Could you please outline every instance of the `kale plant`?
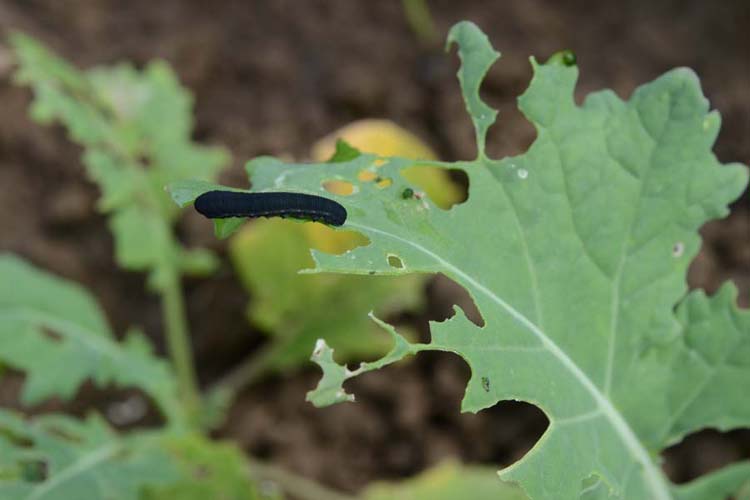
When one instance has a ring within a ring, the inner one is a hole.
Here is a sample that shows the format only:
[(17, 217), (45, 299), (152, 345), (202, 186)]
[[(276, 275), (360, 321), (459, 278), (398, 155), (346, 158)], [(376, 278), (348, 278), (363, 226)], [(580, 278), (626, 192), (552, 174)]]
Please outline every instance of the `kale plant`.
[[(352, 370), (336, 363), (324, 340), (319, 340), (311, 358), (323, 368), (323, 380), (307, 397), (318, 407), (355, 399), (342, 388), (346, 380), (425, 350), (450, 351), (462, 357), (473, 370), (461, 407), (476, 413), (503, 400), (522, 400), (539, 406), (549, 418), (549, 427), (535, 447), (518, 462), (500, 471), (501, 479), (519, 483), (532, 499), (716, 499), (740, 490), (750, 479), (750, 461), (731, 465), (683, 486), (672, 485), (661, 470), (659, 452), (700, 428), (725, 430), (750, 426), (750, 402), (746, 384), (750, 377), (750, 312), (738, 309), (736, 287), (728, 282), (713, 296), (687, 289), (686, 270), (701, 245), (697, 229), (707, 221), (728, 215), (728, 205), (744, 191), (749, 177), (744, 165), (721, 165), (711, 151), (720, 126), (719, 113), (710, 110), (693, 71), (678, 68), (637, 89), (626, 102), (607, 90), (590, 94), (580, 107), (573, 99), (578, 70), (571, 52), (558, 53), (542, 64), (531, 58), (534, 74), (529, 88), (519, 99), (520, 110), (536, 126), (537, 138), (526, 153), (498, 160), (487, 157), (484, 137), (498, 114), (478, 96), (482, 79), (499, 55), (476, 25), (464, 22), (452, 27), (447, 44), (457, 44), (462, 63), (458, 75), (463, 97), (476, 132), (477, 156), (473, 161), (428, 164), (464, 170), (469, 179), (469, 199), (445, 211), (420, 194), (400, 173), (420, 161), (360, 153), (341, 163), (301, 166), (262, 156), (246, 164), (255, 191), (292, 191), (323, 195), (327, 181), (347, 182), (353, 186), (351, 195), (327, 194), (346, 207), (349, 217), (343, 228), (361, 232), (370, 242), (339, 256), (313, 251), (316, 267), (308, 272), (389, 275), (442, 272), (469, 290), (484, 319), (484, 327), (475, 326), (459, 309), (451, 320), (431, 324), (431, 343), (411, 343), (390, 326), (373, 317), (393, 339), (393, 348), (385, 357)], [(182, 207), (216, 185), (195, 181), (173, 183), (170, 192)], [(218, 228), (233, 229), (220, 221)]]
[(127, 269), (149, 272), (149, 285), (162, 297), (171, 364), (155, 355), (145, 334), (131, 327), (122, 341), (117, 341), (98, 303), (81, 285), (50, 275), (13, 254), (0, 253), (0, 362), (25, 374), (20, 402), (30, 406), (54, 397), (71, 399), (87, 379), (100, 387), (114, 386), (138, 388), (160, 412), (164, 424), (156, 428), (118, 432), (95, 412), (82, 419), (56, 413), (33, 417), (0, 408), (0, 499), (35, 500), (214, 498), (249, 500), (260, 498), (245, 458), (237, 446), (210, 441), (198, 428), (204, 411), (195, 381), (180, 283), (181, 274), (208, 274), (217, 260), (207, 250), (187, 250), (178, 242), (172, 227), (180, 213), (163, 190), (164, 183), (187, 177), (212, 178), (228, 157), (223, 150), (198, 145), (189, 140), (192, 127), (191, 98), (165, 62), (153, 62), (140, 72), (128, 65), (79, 71), (27, 36), (17, 35), (12, 39), (19, 65), (17, 80), (34, 88), (33, 117), (43, 122), (59, 121), (66, 126), (72, 139), (84, 146), (84, 160), (89, 176), (99, 184), (103, 193), (98, 207), (109, 216), (118, 263)]

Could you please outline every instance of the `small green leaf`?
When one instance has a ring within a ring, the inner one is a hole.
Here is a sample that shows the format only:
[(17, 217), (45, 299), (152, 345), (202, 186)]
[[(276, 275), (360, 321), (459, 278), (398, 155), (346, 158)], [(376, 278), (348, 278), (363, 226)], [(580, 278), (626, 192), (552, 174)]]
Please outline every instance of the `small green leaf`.
[(334, 163), (350, 161), (360, 155), (360, 151), (352, 146), (343, 139), (338, 139), (335, 143), (335, 151), (327, 162)]
[(239, 229), (243, 225), (247, 218), (234, 217), (229, 218), (213, 219), (215, 235), (220, 239), (226, 239)]

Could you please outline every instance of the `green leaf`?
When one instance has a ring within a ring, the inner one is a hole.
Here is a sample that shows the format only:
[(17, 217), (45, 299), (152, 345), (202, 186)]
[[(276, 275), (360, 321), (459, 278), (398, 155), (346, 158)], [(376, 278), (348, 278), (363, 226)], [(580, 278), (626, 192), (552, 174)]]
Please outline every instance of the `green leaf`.
[(475, 25), (469, 22), (462, 22), (455, 25), (449, 32), (446, 45), (447, 50), (454, 44), (458, 44), (458, 53), (462, 63), (457, 75), (459, 80), (466, 108), (474, 125), (479, 159), (487, 159), (484, 152), (487, 129), (495, 122), (497, 111), (486, 105), (479, 96), (479, 89), (485, 75), (494, 62), (502, 55), (493, 49), (485, 34), (480, 31)]
[[(659, 433), (669, 435), (669, 442), (678, 442), (688, 434), (709, 426), (721, 430), (727, 430), (747, 426), (750, 415), (750, 403), (743, 388), (750, 373), (750, 315), (748, 310), (739, 310), (736, 306), (737, 290), (733, 283), (725, 283), (713, 297), (708, 297), (701, 291), (696, 291), (688, 295), (678, 306), (676, 316), (682, 330), (681, 341), (683, 349), (671, 349), (671, 345), (665, 346), (654, 353), (657, 362), (667, 362), (666, 356), (674, 356), (671, 360), (671, 368), (657, 372), (667, 371), (669, 377), (667, 381), (671, 417)], [(684, 377), (690, 378), (691, 384), (680, 383)]]
[(265, 498), (260, 496), (255, 485), (251, 480), (248, 470), (248, 465), (242, 452), (233, 444), (212, 441), (196, 434), (170, 438), (165, 445), (180, 471), (180, 480), (171, 483), (148, 488), (141, 500), (207, 500), (211, 499), (234, 500), (251, 500)]
[(248, 319), (272, 337), (272, 342), (258, 361), (264, 371), (285, 372), (306, 364), (317, 339), (325, 335), (336, 348), (342, 362), (357, 357), (371, 357), (384, 354), (389, 348), (388, 340), (379, 328), (367, 319), (367, 313), (374, 308), (383, 316), (398, 311), (414, 310), (421, 305), (425, 278), (421, 276), (388, 277), (348, 276), (337, 274), (297, 274), (301, 270), (314, 266), (308, 249), (318, 246), (316, 239), (330, 243), (337, 237), (349, 237), (349, 241), (343, 241), (342, 251), (357, 233), (337, 232), (320, 224), (302, 224), (291, 220), (259, 220), (248, 226), (231, 240), (230, 253), (233, 264), (252, 299), (248, 309)]
[(327, 162), (336, 163), (350, 161), (354, 159), (360, 155), (360, 151), (351, 145), (343, 139), (337, 139), (335, 143), (335, 150), (333, 154)]
[[(334, 178), (353, 183), (355, 195), (333, 196), (350, 214), (343, 228), (362, 232), (372, 243), (339, 256), (315, 253), (316, 272), (367, 273), (443, 273), (468, 289), (486, 323), (479, 329), (460, 312), (448, 321), (433, 324), (430, 344), (412, 344), (390, 329), (397, 345), (382, 361), (366, 364), (353, 372), (335, 364), (322, 343), (313, 354), (325, 371), (321, 385), (308, 396), (316, 405), (349, 400), (341, 382), (424, 349), (454, 352), (466, 361), (473, 372), (461, 408), (475, 412), (505, 400), (523, 400), (539, 406), (551, 421), (545, 435), (523, 459), (500, 472), (503, 479), (520, 483), (531, 499), (603, 498), (667, 500), (681, 494), (660, 471), (658, 453), (693, 429), (750, 427), (750, 401), (737, 380), (750, 380), (750, 311), (737, 309), (732, 285), (710, 299), (687, 293), (686, 270), (701, 244), (697, 229), (708, 220), (726, 216), (727, 206), (747, 188), (748, 169), (740, 164), (722, 165), (710, 151), (719, 130), (719, 113), (710, 111), (694, 72), (678, 68), (637, 89), (627, 102), (606, 90), (589, 95), (579, 107), (572, 98), (579, 70), (559, 56), (542, 65), (531, 59), (534, 75), (529, 89), (519, 98), (519, 108), (536, 127), (537, 139), (526, 153), (497, 161), (484, 156), (484, 134), (496, 115), (479, 97), (478, 88), (496, 53), (476, 26), (465, 22), (452, 28), (448, 41), (458, 44), (462, 63), (459, 73), (464, 99), (477, 131), (478, 160), (439, 165), (465, 170), (470, 184), (468, 201), (445, 212), (426, 200), (404, 199), (401, 169), (421, 163), (393, 157), (384, 161), (366, 153), (349, 162), (302, 168), (264, 157), (248, 163), (254, 190), (292, 190), (321, 194), (324, 180)], [(389, 187), (358, 181), (357, 173), (364, 168), (393, 181)], [(402, 265), (393, 267), (393, 255)]]
[(188, 256), (171, 230), (179, 212), (163, 189), (164, 185), (186, 178), (213, 179), (228, 161), (228, 155), (223, 149), (200, 146), (192, 142), (192, 98), (180, 84), (171, 68), (163, 61), (150, 62), (141, 72), (126, 63), (82, 72), (57, 57), (38, 42), (27, 36), (16, 33), (11, 39), (19, 64), (16, 80), (33, 88), (32, 117), (44, 123), (58, 121), (68, 129), (72, 140), (84, 146), (83, 160), (90, 178), (103, 190), (98, 209), (110, 215), (110, 226), (115, 238), (115, 252), (118, 263), (126, 269), (151, 272), (150, 284), (158, 289), (163, 287), (180, 273), (207, 274), (217, 263), (203, 251), (199, 262)]
[(455, 500), (461, 498), (465, 498), (473, 500), (526, 500), (527, 498), (519, 488), (498, 481), (496, 469), (484, 466), (463, 466), (454, 462), (445, 462), (426, 471), (415, 478), (407, 480), (390, 482), (377, 482), (367, 487), (362, 496), (362, 500)]
[(187, 179), (173, 182), (167, 185), (166, 190), (170, 195), (172, 199), (179, 207), (183, 208), (192, 205), (195, 199), (201, 194), (214, 190), (224, 190), (243, 191), (236, 189), (229, 188), (205, 181), (191, 179)]
[(179, 423), (183, 418), (174, 377), (167, 363), (155, 357), (150, 344), (141, 332), (132, 330), (121, 343), (116, 342), (99, 306), (86, 290), (77, 285), (36, 269), (22, 259), (10, 254), (0, 254), (0, 361), (10, 367), (23, 371), (26, 375), (22, 396), (23, 403), (35, 404), (54, 396), (69, 400), (86, 379), (91, 379), (101, 387), (114, 383), (123, 386), (135, 386), (149, 394), (173, 423)]
[(115, 498), (123, 500), (138, 500), (143, 486), (170, 483), (179, 477), (167, 454), (161, 450), (156, 435), (141, 433), (122, 437), (113, 432), (101, 418), (92, 416), (81, 422), (61, 415), (44, 416), (29, 420), (6, 410), (0, 410), (0, 498), (19, 500), (106, 500)]
[(353, 371), (333, 360), (333, 351), (322, 338), (317, 341), (310, 359), (323, 368), (323, 376), (315, 390), (307, 393), (307, 400), (311, 402), (318, 407), (323, 407), (342, 402), (353, 402), (355, 399), (353, 395), (346, 393), (342, 385), (345, 381), (362, 373), (378, 369), (400, 360), (411, 354), (416, 354), (420, 349), (420, 344), (411, 344), (390, 325), (381, 321), (370, 313), (370, 318), (378, 325), (390, 334), (393, 341), (393, 348), (382, 358), (372, 362), (362, 362), (357, 369)]

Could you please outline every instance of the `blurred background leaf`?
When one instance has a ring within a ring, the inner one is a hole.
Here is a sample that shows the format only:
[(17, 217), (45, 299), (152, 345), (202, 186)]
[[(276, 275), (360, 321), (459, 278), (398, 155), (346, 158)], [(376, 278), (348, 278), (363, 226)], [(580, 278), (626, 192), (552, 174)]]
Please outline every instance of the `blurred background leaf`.
[(497, 475), (497, 468), (482, 466), (474, 466), (462, 465), (453, 461), (447, 461), (430, 469), (411, 479), (400, 481), (378, 481), (367, 487), (362, 496), (362, 500), (452, 500), (463, 498), (474, 500), (529, 500), (521, 489), (514, 485), (502, 482)]
[(173, 373), (168, 364), (154, 355), (150, 344), (144, 335), (132, 329), (122, 343), (117, 342), (98, 304), (86, 290), (78, 285), (37, 269), (25, 261), (11, 254), (0, 254), (0, 361), (24, 373), (26, 377), (21, 399), (27, 404), (36, 404), (55, 396), (65, 399), (73, 397), (82, 383), (90, 377), (100, 388), (112, 383), (121, 386), (138, 387), (151, 396), (170, 422), (177, 424), (184, 420)]
[(168, 483), (178, 479), (178, 474), (169, 457), (159, 444), (159, 436), (146, 433), (119, 436), (99, 416), (91, 415), (83, 421), (60, 415), (49, 415), (29, 420), (10, 411), (0, 409), (0, 499), (66, 500), (101, 499), (138, 500), (142, 486)]
[(34, 95), (30, 116), (43, 123), (59, 122), (66, 127), (72, 140), (84, 146), (83, 161), (90, 179), (98, 183), (101, 191), (98, 208), (109, 216), (109, 225), (114, 237), (114, 252), (117, 263), (126, 270), (147, 272), (150, 288), (161, 295), (164, 332), (183, 404), (192, 421), (200, 420), (200, 399), (180, 278), (183, 274), (208, 275), (217, 267), (218, 259), (207, 249), (185, 249), (173, 229), (180, 212), (163, 189), (166, 184), (186, 178), (212, 180), (229, 160), (225, 149), (198, 145), (193, 142), (192, 98), (166, 62), (157, 60), (147, 64), (142, 71), (127, 63), (80, 71), (57, 56), (31, 37), (17, 33), (9, 37), (18, 63), (16, 81), (32, 88)]
[(183, 479), (175, 483), (148, 488), (141, 500), (206, 500), (210, 499), (235, 500), (281, 500), (282, 496), (277, 492), (267, 495), (261, 495), (255, 483), (251, 481), (246, 460), (241, 450), (231, 443), (212, 441), (195, 433), (170, 439), (166, 443), (166, 447), (174, 457), (174, 463), (178, 468)]
[(180, 212), (163, 190), (165, 185), (176, 180), (188, 178), (211, 180), (227, 164), (229, 155), (221, 148), (200, 146), (192, 142), (192, 97), (182, 86), (168, 64), (163, 61), (152, 61), (141, 72), (128, 63), (80, 71), (52, 53), (39, 42), (21, 33), (10, 37), (18, 60), (17, 82), (32, 87), (35, 96), (31, 109), (32, 118), (42, 123), (60, 122), (67, 128), (72, 140), (85, 147), (83, 158), (90, 178), (98, 183), (102, 191), (98, 209), (110, 215), (110, 227), (115, 237), (115, 252), (118, 263), (127, 270), (150, 271), (150, 284), (161, 290), (182, 273), (206, 275), (215, 268), (217, 261), (207, 250), (185, 250), (173, 234), (171, 227)]

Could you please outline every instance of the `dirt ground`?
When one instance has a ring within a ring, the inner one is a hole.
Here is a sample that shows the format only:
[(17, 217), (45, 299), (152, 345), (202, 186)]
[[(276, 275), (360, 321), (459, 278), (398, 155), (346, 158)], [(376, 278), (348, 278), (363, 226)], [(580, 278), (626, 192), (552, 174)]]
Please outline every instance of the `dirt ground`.
[[(161, 345), (159, 303), (145, 289), (143, 276), (118, 270), (113, 261), (111, 238), (104, 218), (95, 212), (97, 188), (85, 180), (79, 148), (68, 141), (61, 127), (42, 128), (26, 118), (30, 92), (12, 85), (5, 35), (11, 30), (26, 30), (83, 68), (127, 59), (142, 64), (155, 56), (168, 60), (196, 97), (196, 139), (229, 147), (235, 160), (221, 181), (242, 187), (246, 181), (240, 165), (261, 153), (305, 158), (312, 142), (352, 120), (368, 117), (390, 118), (421, 136), (446, 160), (469, 159), (474, 152), (471, 127), (464, 111), (455, 77), (456, 57), (419, 44), (406, 22), (399, 1), (280, 1), (76, 0), (0, 0), (0, 214), (0, 250), (17, 252), (42, 267), (86, 285), (98, 296), (118, 333), (138, 323)], [(750, 3), (744, 0), (716, 2), (675, 0), (602, 2), (529, 0), (509, 2), (433, 0), (430, 5), (442, 38), (451, 25), (462, 18), (476, 21), (504, 56), (491, 71), (482, 91), (486, 99), (500, 110), (499, 125), (490, 130), (488, 152), (493, 156), (519, 153), (531, 143), (533, 131), (516, 110), (515, 101), (532, 76), (527, 57), (533, 53), (542, 59), (565, 47), (576, 51), (581, 72), (578, 98), (593, 90), (608, 86), (625, 98), (637, 86), (676, 66), (690, 66), (700, 75), (706, 95), (723, 116), (723, 126), (715, 150), (720, 160), (750, 162)], [(547, 418), (534, 406), (507, 402), (476, 415), (459, 413), (459, 404), (469, 372), (464, 363), (451, 355), (421, 354), (415, 361), (366, 376), (350, 385), (360, 403), (318, 410), (303, 401), (319, 374), (312, 368), (294, 377), (269, 379), (244, 392), (218, 435), (235, 440), (250, 453), (345, 491), (356, 491), (373, 479), (405, 477), (453, 455), (466, 461), (506, 465), (521, 457), (544, 431)], [(226, 261), (216, 278), (186, 282), (187, 301), (201, 381), (209, 384), (258, 347), (263, 337), (247, 325), (243, 313), (247, 298)], [(750, 305), (750, 200), (746, 193), (729, 218), (704, 227), (705, 247), (690, 270), (690, 285), (713, 291), (724, 280), (732, 278), (741, 289), (741, 303)], [(750, 431), (702, 432), (666, 453), (666, 468), (674, 480), (684, 481), (716, 467), (750, 455)], [(452, 289), (437, 281), (428, 288), (430, 307), (415, 323), (425, 330), (426, 320), (443, 317), (455, 299)], [(206, 246), (225, 254), (224, 244), (213, 239), (210, 225), (190, 214), (179, 228), (188, 243)], [(86, 390), (81, 399), (98, 407), (122, 397), (122, 393)], [(17, 377), (0, 385), (0, 404), (11, 404), (18, 385)]]

